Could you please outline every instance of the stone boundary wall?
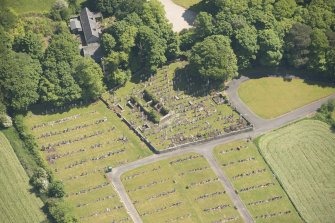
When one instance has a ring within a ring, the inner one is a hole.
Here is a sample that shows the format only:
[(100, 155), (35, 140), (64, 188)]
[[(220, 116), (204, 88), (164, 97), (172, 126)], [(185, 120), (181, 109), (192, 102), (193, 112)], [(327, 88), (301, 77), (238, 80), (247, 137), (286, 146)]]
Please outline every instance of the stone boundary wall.
[(242, 133), (251, 131), (253, 130), (253, 126), (248, 119), (247, 119), (239, 113), (236, 109), (236, 108), (232, 107), (232, 109), (240, 115), (248, 124), (246, 128), (216, 136), (205, 139), (203, 139), (193, 142), (177, 145), (173, 147), (169, 147), (169, 148), (163, 150), (159, 150), (154, 147), (148, 139), (125, 118), (123, 117), (121, 113), (116, 112), (108, 103), (107, 101), (100, 97), (100, 100), (111, 110), (115, 113), (116, 113), (119, 118), (140, 138), (149, 148), (153, 153), (158, 154), (166, 153), (179, 149), (189, 146), (196, 145), (203, 143), (208, 142), (212, 140), (218, 139)]

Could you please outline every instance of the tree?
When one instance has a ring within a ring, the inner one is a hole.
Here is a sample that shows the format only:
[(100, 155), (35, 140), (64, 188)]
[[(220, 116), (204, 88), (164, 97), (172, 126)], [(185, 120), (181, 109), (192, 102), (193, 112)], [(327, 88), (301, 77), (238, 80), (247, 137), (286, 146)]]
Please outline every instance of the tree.
[(53, 220), (57, 223), (77, 223), (78, 221), (78, 219), (72, 214), (72, 210), (69, 205), (62, 200), (58, 199), (49, 199), (47, 202), (47, 207), (49, 212), (52, 217)]
[(8, 30), (14, 27), (17, 21), (17, 15), (11, 9), (6, 6), (6, 1), (2, 0), (0, 2), (1, 7), (0, 8), (0, 26), (1, 26), (6, 30)]
[(291, 18), (293, 15), (297, 6), (296, 1), (294, 0), (279, 0), (274, 4), (274, 8), (273, 13), (275, 14), (276, 18), (280, 20), (284, 18)]
[(196, 17), (194, 24), (197, 36), (200, 39), (202, 39), (212, 34), (214, 30), (213, 20), (212, 15), (206, 12), (200, 12)]
[(64, 185), (61, 181), (57, 181), (57, 180), (49, 184), (48, 189), (48, 196), (51, 197), (60, 198), (64, 197), (65, 194)]
[(331, 77), (334, 81), (335, 77), (335, 47), (331, 47), (333, 48), (329, 49), (326, 55), (327, 67), (327, 72)]
[(135, 46), (135, 40), (137, 33), (138, 29), (134, 26), (130, 24), (123, 20), (122, 20), (115, 23), (114, 24), (111, 28), (110, 32), (113, 36), (114, 37), (116, 42), (116, 46), (115, 49), (119, 51), (123, 51), (129, 53), (130, 53), (131, 49)]
[(27, 109), (28, 106), (36, 102), (39, 98), (38, 91), (38, 86), (41, 76), (42, 70), (39, 61), (32, 59), (29, 55), (22, 53), (9, 52), (7, 55), (0, 55), (0, 88), (4, 95), (6, 101), (9, 106), (16, 110)]
[(13, 124), (11, 117), (4, 113), (0, 113), (0, 126), (5, 127), (3, 128), (8, 128), (12, 126)]
[(310, 54), (309, 55), (308, 68), (312, 70), (313, 71), (320, 72), (324, 72), (327, 70), (327, 66), (326, 55), (329, 48), (329, 43), (326, 35), (323, 31), (318, 29), (314, 29), (311, 34)]
[(145, 70), (151, 73), (154, 73), (157, 69), (159, 67), (163, 65), (166, 61), (165, 53), (166, 47), (166, 43), (164, 39), (160, 39), (157, 35), (153, 30), (146, 26), (144, 26), (139, 29), (138, 34), (136, 40), (136, 45), (138, 49), (138, 54), (142, 64), (143, 65)]
[(260, 48), (259, 55), (259, 59), (260, 63), (264, 66), (278, 66), (282, 58), (282, 43), (280, 39), (276, 33), (273, 30), (270, 29), (266, 30), (261, 30), (258, 35)]
[(105, 87), (103, 82), (103, 78), (104, 76), (100, 66), (96, 63), (90, 58), (80, 58), (75, 68), (75, 72), (74, 76), (76, 81), (81, 88), (82, 90), (82, 98), (88, 100), (95, 100), (105, 91)]
[(115, 71), (111, 72), (112, 85), (117, 86), (119, 85), (124, 86), (126, 82), (130, 80), (131, 74), (130, 70), (126, 70), (116, 69)]
[(238, 69), (236, 56), (233, 51), (231, 47), (229, 38), (221, 35), (215, 35), (208, 37), (202, 42), (196, 44), (192, 49), (190, 60), (190, 66), (199, 72), (200, 75), (207, 78), (218, 80), (227, 80), (237, 76), (237, 71)]
[(54, 21), (67, 20), (69, 16), (69, 14), (68, 3), (64, 0), (57, 0), (54, 4), (50, 11), (50, 15), (51, 19), (56, 20)]
[(285, 45), (287, 61), (290, 65), (296, 68), (303, 68), (307, 65), (309, 58), (309, 52), (311, 41), (311, 35), (312, 31), (311, 27), (308, 26), (304, 24), (299, 23), (295, 23), (287, 34), (285, 41)]
[(49, 184), (48, 175), (46, 171), (42, 168), (39, 168), (35, 170), (31, 178), (30, 177), (30, 182), (39, 193), (43, 193), (47, 192)]
[(240, 69), (244, 69), (249, 67), (251, 62), (255, 60), (256, 58), (257, 53), (259, 49), (259, 46), (257, 42), (257, 30), (252, 26), (247, 25), (242, 28), (235, 31), (235, 40), (233, 43), (233, 47), (235, 52), (236, 52), (238, 59), (238, 65)]
[(38, 35), (31, 32), (27, 32), (24, 36), (19, 36), (14, 39), (13, 48), (14, 51), (19, 52), (23, 52), (29, 54), (32, 58), (36, 59), (41, 58), (43, 53), (42, 48), (42, 39)]
[(116, 41), (114, 37), (108, 33), (104, 33), (101, 40), (101, 46), (106, 55), (110, 54), (115, 46), (116, 46)]

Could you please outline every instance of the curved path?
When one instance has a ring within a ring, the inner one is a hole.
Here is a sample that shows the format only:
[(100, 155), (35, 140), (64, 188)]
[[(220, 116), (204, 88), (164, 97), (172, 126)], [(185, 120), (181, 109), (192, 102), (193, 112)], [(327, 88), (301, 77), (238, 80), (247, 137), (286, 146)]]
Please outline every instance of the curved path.
[(182, 31), (180, 30), (191, 28), (196, 15), (193, 11), (186, 9), (176, 4), (171, 0), (159, 0), (163, 5), (165, 9), (167, 19), (172, 23), (173, 27), (173, 31), (178, 32)]
[(251, 111), (248, 108), (240, 99), (237, 92), (238, 86), (244, 81), (249, 79), (245, 77), (241, 77), (240, 79), (234, 80), (229, 83), (227, 93), (237, 110), (251, 121), (254, 125), (253, 131), (230, 136), (191, 146), (167, 153), (159, 154), (155, 154), (140, 160), (139, 160), (114, 168), (112, 172), (107, 175), (117, 191), (129, 214), (135, 223), (140, 223), (142, 221), (137, 211), (125, 190), (120, 178), (122, 174), (138, 167), (169, 158), (191, 152), (201, 153), (208, 162), (212, 169), (226, 189), (227, 193), (231, 199), (244, 220), (245, 222), (249, 223), (254, 222), (250, 214), (237, 194), (231, 183), (222, 170), (219, 164), (213, 155), (213, 149), (217, 146), (226, 143), (251, 137), (255, 137), (263, 134), (269, 131), (276, 129), (289, 123), (305, 117), (316, 111), (321, 105), (331, 98), (335, 98), (335, 94), (332, 95), (302, 107), (277, 118), (269, 120), (263, 119), (257, 116)]

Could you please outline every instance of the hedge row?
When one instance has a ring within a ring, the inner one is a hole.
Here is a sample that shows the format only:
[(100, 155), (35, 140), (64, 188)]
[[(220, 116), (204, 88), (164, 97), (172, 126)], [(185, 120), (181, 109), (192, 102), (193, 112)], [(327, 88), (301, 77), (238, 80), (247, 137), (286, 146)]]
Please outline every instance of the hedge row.
[[(146, 89), (143, 92), (143, 96), (144, 100), (148, 101), (152, 101), (152, 106), (154, 106), (159, 103), (159, 100), (150, 92)], [(160, 111), (160, 112), (163, 116), (167, 115), (170, 111), (165, 107), (163, 106)]]

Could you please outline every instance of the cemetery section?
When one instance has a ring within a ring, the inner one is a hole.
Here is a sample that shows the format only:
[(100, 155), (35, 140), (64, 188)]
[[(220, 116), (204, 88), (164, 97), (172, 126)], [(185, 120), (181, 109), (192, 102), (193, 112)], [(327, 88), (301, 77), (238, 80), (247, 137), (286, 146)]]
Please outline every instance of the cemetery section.
[(195, 153), (189, 153), (151, 164), (143, 166), (123, 174), (121, 178), (126, 190), (144, 223), (145, 222), (216, 222), (244, 222), (226, 193), (225, 189), (202, 155)]
[(74, 213), (80, 218), (80, 222), (132, 222), (113, 187), (105, 176), (107, 168), (121, 165), (145, 157), (151, 153), (147, 148), (117, 117), (113, 112), (109, 111), (102, 102), (97, 102), (90, 105), (72, 105), (71, 108), (60, 107), (56, 110), (46, 110), (41, 114), (28, 113), (25, 119), (25, 123), (33, 134), (43, 154), (43, 156), (53, 171), (57, 179), (63, 181), (66, 193), (65, 200), (71, 203), (74, 208)]
[(244, 82), (238, 87), (238, 93), (240, 98), (249, 108), (249, 109), (262, 118), (269, 119), (275, 118), (303, 106), (335, 93), (335, 87), (317, 83), (310, 83), (301, 79), (295, 78), (291, 79), (287, 79), (280, 77), (264, 77), (257, 79), (251, 79)]
[(302, 222), (294, 207), (287, 196), (259, 153), (255, 145), (252, 142), (240, 141), (218, 146), (214, 149), (214, 153), (221, 167), (232, 183), (236, 192), (240, 197), (252, 216), (255, 222), (269, 223), (278, 222), (288, 222), (292, 223), (297, 222)]
[(230, 107), (228, 99), (224, 92), (211, 90), (213, 86), (207, 82), (192, 79), (192, 76), (185, 73), (183, 68), (188, 64), (185, 62), (176, 62), (162, 68), (154, 76), (149, 77), (147, 81), (136, 84), (129, 83), (123, 88), (109, 94), (103, 96), (111, 108), (142, 136), (157, 150), (173, 149), (182, 145), (215, 138), (243, 130), (252, 128), (250, 123)]
[(304, 120), (285, 127), (261, 137), (259, 141), (259, 146), (264, 157), (279, 178), (288, 194), (306, 222), (313, 222), (317, 223), (326, 222), (333, 222), (335, 218), (335, 214), (334, 210), (335, 204), (335, 165), (334, 161), (335, 157), (335, 134), (326, 123), (314, 120)]

